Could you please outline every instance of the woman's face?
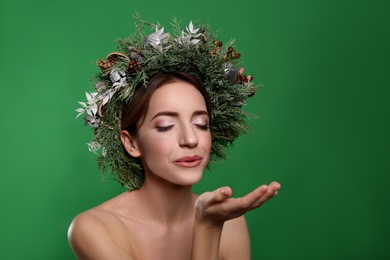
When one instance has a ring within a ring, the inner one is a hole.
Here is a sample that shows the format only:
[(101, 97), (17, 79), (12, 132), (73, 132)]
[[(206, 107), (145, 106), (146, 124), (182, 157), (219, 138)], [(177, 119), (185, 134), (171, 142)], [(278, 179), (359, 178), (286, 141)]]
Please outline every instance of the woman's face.
[(211, 134), (209, 128), (209, 116), (207, 110), (205, 101), (202, 95), (195, 87), (188, 83), (182, 81), (178, 81), (161, 86), (154, 92), (151, 98), (146, 116), (142, 124), (138, 130), (138, 135), (136, 139), (136, 144), (145, 169), (146, 179), (151, 173), (169, 182), (179, 185), (193, 185), (199, 181), (208, 162), (211, 146)]

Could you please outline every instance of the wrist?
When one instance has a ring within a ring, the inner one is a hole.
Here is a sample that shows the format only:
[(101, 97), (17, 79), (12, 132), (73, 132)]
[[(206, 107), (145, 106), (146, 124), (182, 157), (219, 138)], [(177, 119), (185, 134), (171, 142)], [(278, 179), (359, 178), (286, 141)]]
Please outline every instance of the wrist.
[(214, 231), (218, 231), (223, 229), (224, 221), (221, 221), (211, 220), (205, 217), (195, 217), (194, 226), (195, 228), (212, 230)]

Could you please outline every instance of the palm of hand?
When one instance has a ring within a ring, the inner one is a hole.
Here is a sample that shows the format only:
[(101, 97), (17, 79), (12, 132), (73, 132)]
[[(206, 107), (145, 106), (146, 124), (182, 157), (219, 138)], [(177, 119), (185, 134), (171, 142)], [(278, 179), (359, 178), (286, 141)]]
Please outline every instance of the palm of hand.
[(259, 207), (276, 195), (281, 186), (278, 182), (273, 182), (268, 185), (262, 185), (246, 195), (240, 198), (230, 198), (232, 194), (231, 188), (227, 187), (223, 187), (211, 192), (205, 192), (199, 196), (195, 203), (196, 215), (197, 219), (203, 222), (209, 223), (212, 225), (218, 225), (222, 224), (226, 221), (240, 216), (251, 210), (255, 209)]

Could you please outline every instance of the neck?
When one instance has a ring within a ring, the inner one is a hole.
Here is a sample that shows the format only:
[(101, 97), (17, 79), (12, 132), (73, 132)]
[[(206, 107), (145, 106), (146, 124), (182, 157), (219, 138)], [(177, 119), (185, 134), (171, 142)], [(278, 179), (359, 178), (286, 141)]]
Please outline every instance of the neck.
[(142, 187), (138, 190), (136, 192), (137, 199), (142, 203), (145, 215), (144, 217), (152, 221), (156, 221), (167, 224), (189, 221), (194, 215), (194, 204), (195, 196), (191, 190), (191, 186), (181, 186), (165, 182), (153, 182), (146, 178)]

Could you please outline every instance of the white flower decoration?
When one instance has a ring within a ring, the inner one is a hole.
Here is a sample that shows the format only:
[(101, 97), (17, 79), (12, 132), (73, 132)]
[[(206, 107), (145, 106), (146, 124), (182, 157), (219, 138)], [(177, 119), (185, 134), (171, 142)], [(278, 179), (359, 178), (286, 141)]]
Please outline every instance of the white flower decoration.
[(197, 39), (203, 34), (199, 33), (198, 34), (199, 28), (194, 28), (192, 21), (190, 21), (190, 23), (188, 27), (186, 27), (186, 32), (182, 31), (182, 35), (176, 39), (177, 42), (185, 46), (195, 45), (199, 43), (201, 39)]
[(78, 115), (75, 117), (77, 118), (86, 112), (89, 116), (95, 116), (98, 108), (97, 105), (98, 98), (98, 93), (96, 92), (92, 92), (90, 93), (86, 92), (87, 103), (83, 102), (77, 102), (83, 107), (76, 109), (76, 112), (78, 112)]
[(97, 154), (96, 151), (97, 151), (101, 148), (101, 144), (95, 141), (94, 141), (90, 143), (87, 143), (88, 147), (88, 149), (89, 151), (94, 153)]
[[(110, 78), (113, 83), (112, 87), (105, 92), (101, 94), (97, 92), (86, 93), (87, 102), (77, 102), (83, 107), (76, 109), (77, 114), (76, 118), (85, 113), (89, 114), (87, 120), (92, 127), (97, 128), (99, 125), (100, 121), (97, 114), (100, 106), (101, 107), (106, 104), (110, 101), (112, 97), (118, 90), (127, 85), (126, 79), (126, 75), (124, 72), (115, 70), (110, 73)], [(100, 89), (104, 89), (100, 85)]]
[(165, 49), (169, 48), (171, 46), (167, 46), (163, 48), (164, 45), (168, 43), (169, 39), (169, 34), (164, 34), (164, 28), (163, 26), (160, 30), (156, 25), (156, 30), (155, 32), (148, 35), (145, 43), (146, 47), (150, 47), (151, 46), (161, 52)]
[(95, 84), (95, 89), (99, 92), (101, 92), (104, 88), (108, 87), (107, 86), (105, 81), (100, 81)]

